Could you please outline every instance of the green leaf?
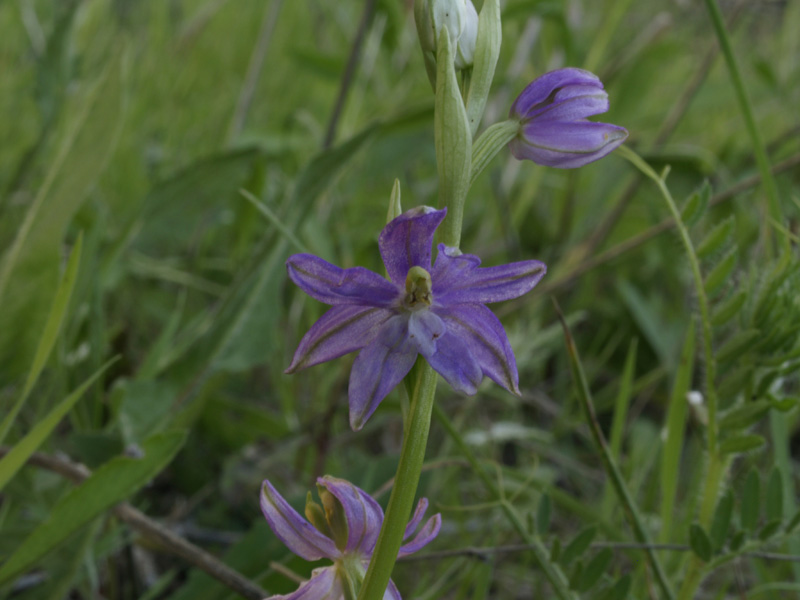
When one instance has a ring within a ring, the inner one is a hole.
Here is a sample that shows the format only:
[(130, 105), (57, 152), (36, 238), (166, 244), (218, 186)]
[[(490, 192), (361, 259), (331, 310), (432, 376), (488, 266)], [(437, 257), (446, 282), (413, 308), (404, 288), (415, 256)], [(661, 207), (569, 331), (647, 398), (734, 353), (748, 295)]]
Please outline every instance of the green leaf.
[(716, 357), (719, 362), (730, 362), (734, 361), (742, 356), (752, 349), (753, 343), (761, 337), (761, 330), (753, 329), (748, 329), (737, 333), (722, 346), (716, 353)]
[(792, 533), (797, 526), (800, 525), (800, 510), (797, 510), (786, 526), (785, 530), (787, 534)]
[(502, 36), (501, 18), (499, 0), (485, 0), (479, 16), (478, 28), (474, 56), (474, 60), (466, 106), (466, 113), (472, 136), (476, 134), (481, 120), (489, 93), (500, 51)]
[(783, 517), (783, 482), (780, 470), (776, 466), (772, 470), (767, 483), (765, 503), (765, 514), (767, 521), (771, 521), (775, 520), (780, 521)]
[(25, 463), (32, 454), (38, 449), (86, 390), (96, 381), (103, 372), (115, 362), (118, 358), (113, 358), (105, 364), (74, 391), (49, 412), (44, 418), (39, 420), (32, 430), (23, 438), (13, 446), (9, 452), (0, 461), (0, 491)]
[(736, 248), (734, 248), (724, 256), (714, 267), (705, 279), (704, 285), (706, 293), (711, 296), (720, 289), (723, 284), (730, 278), (736, 265), (738, 257)]
[(61, 498), (52, 509), (50, 516), (31, 533), (0, 568), (0, 583), (5, 583), (32, 566), (46, 554), (96, 517), (120, 502), (124, 501), (158, 474), (172, 459), (182, 445), (186, 437), (184, 432), (168, 432), (152, 436), (142, 447), (143, 455), (141, 459), (124, 456), (116, 457), (98, 469), (85, 481)]
[(712, 315), (711, 321), (713, 325), (718, 326), (725, 324), (738, 314), (743, 306), (747, 298), (747, 293), (744, 291), (740, 291), (735, 294), (726, 300), (715, 309)]
[(173, 404), (176, 393), (167, 382), (145, 381), (123, 382), (119, 387), (122, 397), (119, 412), (119, 424), (125, 444), (140, 444), (145, 438), (170, 426), (169, 414)]
[(741, 453), (757, 449), (763, 446), (766, 442), (762, 436), (755, 434), (742, 434), (735, 435), (722, 441), (719, 448), (720, 453), (724, 455), (735, 453)]
[(704, 258), (715, 252), (725, 245), (730, 239), (734, 229), (734, 222), (733, 217), (730, 217), (720, 223), (698, 244), (696, 252), (699, 258)]
[(771, 407), (773, 405), (767, 400), (760, 400), (755, 402), (751, 402), (734, 408), (728, 411), (721, 416), (718, 422), (720, 431), (729, 431), (748, 427), (760, 421)]
[(21, 371), (28, 364), (35, 349), (36, 339), (47, 316), (48, 304), (55, 290), (61, 249), (67, 228), (113, 154), (124, 120), (125, 110), (125, 65), (120, 52), (108, 61), (104, 72), (87, 92), (78, 88), (63, 120), (68, 126), (35, 197), (29, 204), (24, 220), (17, 229), (16, 237), (0, 263), (0, 332), (0, 362), (7, 372)]
[(701, 218), (705, 214), (711, 194), (711, 187), (707, 179), (704, 181), (700, 188), (692, 193), (681, 212), (681, 218), (687, 228), (693, 227)]
[(757, 470), (753, 467), (748, 474), (741, 492), (740, 521), (742, 528), (748, 531), (754, 530), (758, 520), (760, 509), (760, 478)]
[(731, 536), (731, 541), (729, 545), (731, 551), (734, 552), (738, 551), (743, 545), (745, 541), (746, 537), (744, 531), (738, 531)]
[(668, 542), (673, 529), (672, 526), (679, 471), (680, 460), (683, 446), (687, 407), (686, 395), (691, 384), (693, 371), (695, 351), (695, 322), (693, 318), (689, 324), (673, 386), (667, 413), (666, 434), (663, 451), (661, 455), (660, 476), (661, 499), (660, 510), (661, 521), (660, 538), (662, 542)]
[(612, 551), (608, 548), (604, 548), (594, 556), (582, 571), (577, 587), (578, 592), (587, 592), (596, 584), (607, 570), (613, 557)]
[(563, 551), (560, 561), (563, 566), (568, 566), (570, 562), (584, 554), (590, 546), (597, 532), (597, 528), (592, 525), (579, 532), (570, 542)]
[(64, 275), (57, 290), (42, 334), (39, 340), (31, 367), (21, 393), (12, 409), (8, 412), (0, 425), (0, 444), (2, 444), (16, 417), (24, 405), (29, 395), (37, 381), (52, 351), (63, 323), (77, 278), (82, 251), (82, 235), (79, 236), (69, 258)]
[(615, 583), (602, 597), (603, 600), (627, 600), (631, 585), (632, 579), (630, 574), (626, 574)]
[(704, 561), (709, 561), (712, 556), (712, 547), (710, 539), (704, 529), (697, 523), (694, 523), (690, 526), (689, 537), (690, 547), (695, 554)]
[(775, 520), (773, 521), (769, 521), (761, 530), (758, 535), (758, 538), (763, 541), (767, 540), (776, 534), (780, 528), (781, 524), (781, 520)]
[(561, 541), (559, 536), (554, 536), (550, 551), (550, 560), (553, 562), (559, 562), (561, 555)]
[(549, 528), (551, 513), (551, 500), (549, 494), (543, 494), (537, 507), (536, 522), (537, 532), (541, 535), (546, 534)]
[(728, 536), (732, 516), (734, 501), (732, 493), (728, 491), (719, 500), (713, 517), (710, 529), (710, 538), (715, 552), (719, 552), (722, 548)]

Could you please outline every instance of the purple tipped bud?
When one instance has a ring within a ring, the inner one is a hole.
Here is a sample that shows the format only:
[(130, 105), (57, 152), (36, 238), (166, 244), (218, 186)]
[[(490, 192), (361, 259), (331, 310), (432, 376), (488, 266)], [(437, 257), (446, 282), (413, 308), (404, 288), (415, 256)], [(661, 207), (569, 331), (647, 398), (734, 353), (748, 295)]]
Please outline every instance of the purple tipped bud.
[(521, 120), (519, 136), (510, 142), (511, 153), (518, 159), (528, 159), (542, 165), (561, 168), (576, 168), (602, 158), (624, 142), (628, 135), (627, 130), (616, 125), (587, 121), (587, 117), (606, 112), (609, 106), (607, 94), (597, 76), (585, 70), (574, 68), (564, 68), (547, 73), (536, 79), (518, 96), (510, 110), (510, 117)]

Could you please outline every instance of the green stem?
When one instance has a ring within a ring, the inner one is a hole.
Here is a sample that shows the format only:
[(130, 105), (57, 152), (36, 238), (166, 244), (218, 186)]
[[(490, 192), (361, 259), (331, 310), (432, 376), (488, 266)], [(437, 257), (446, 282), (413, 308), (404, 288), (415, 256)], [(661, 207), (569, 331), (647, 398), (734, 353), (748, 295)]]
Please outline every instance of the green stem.
[[(770, 167), (764, 144), (762, 140), (753, 114), (752, 105), (743, 82), (725, 25), (724, 21), (716, 0), (705, 0), (706, 5), (717, 37), (728, 68), (729, 74), (751, 141), (757, 165), (760, 172), (767, 199), (768, 211), (771, 217), (779, 222), (783, 222), (781, 209), (776, 186)], [(784, 249), (790, 249), (790, 240), (783, 235)], [(765, 219), (764, 226), (764, 235), (768, 237), (770, 229)]]
[(446, 430), (483, 484), (491, 496), (496, 499), (509, 521), (524, 541), (530, 548), (536, 561), (560, 600), (576, 600), (577, 596), (569, 589), (569, 583), (565, 575), (555, 563), (551, 562), (548, 550), (539, 538), (530, 533), (517, 512), (509, 502), (504, 499), (500, 490), (492, 479), (481, 466), (469, 447), (446, 415), (438, 406), (433, 406), (434, 416)]
[(472, 151), (472, 160), (470, 178), (470, 187), (473, 185), (477, 178), (497, 153), (516, 137), (520, 129), (520, 122), (514, 118), (494, 124), (488, 128), (475, 140)]
[(402, 449), (394, 484), (377, 544), (358, 597), (359, 600), (382, 600), (401, 546), (407, 522), (411, 513), (425, 454), (434, 400), (437, 376), (424, 359), (420, 358), (417, 366), (412, 395), (409, 418), (406, 424)]
[(656, 580), (665, 597), (671, 600), (675, 597), (670, 587), (665, 573), (656, 555), (636, 505), (628, 490), (621, 473), (615, 462), (601, 429), (594, 408), (588, 384), (575, 345), (568, 327), (559, 310), (559, 315), (565, 334), (572, 372), (578, 392), (578, 397), (580, 402), (605, 470), (617, 495), (627, 514), (637, 540), (646, 546), (645, 555), (655, 575)]
[(622, 156), (630, 162), (646, 176), (655, 182), (666, 202), (672, 215), (685, 248), (692, 272), (700, 311), (705, 360), (706, 400), (708, 411), (708, 421), (707, 432), (709, 453), (714, 456), (717, 452), (717, 436), (718, 432), (717, 417), (717, 401), (715, 385), (715, 361), (713, 353), (710, 313), (699, 262), (687, 230), (682, 221), (681, 215), (662, 177), (658, 176), (646, 162), (627, 146), (621, 146), (617, 150)]

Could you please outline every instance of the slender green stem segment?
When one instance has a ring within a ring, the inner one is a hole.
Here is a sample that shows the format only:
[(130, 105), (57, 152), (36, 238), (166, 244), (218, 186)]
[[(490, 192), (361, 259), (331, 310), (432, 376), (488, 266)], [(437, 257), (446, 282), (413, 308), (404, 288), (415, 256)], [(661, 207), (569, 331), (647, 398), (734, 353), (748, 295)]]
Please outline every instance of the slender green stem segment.
[(556, 308), (564, 331), (573, 377), (578, 393), (578, 397), (605, 470), (619, 499), (625, 510), (638, 542), (646, 545), (645, 555), (655, 575), (656, 580), (665, 597), (671, 600), (675, 597), (670, 587), (665, 573), (656, 555), (636, 505), (628, 490), (621, 473), (616, 464), (600, 427), (593, 404), (589, 388), (573, 338), (557, 304)]
[(472, 160), (470, 178), (470, 187), (473, 185), (477, 178), (496, 155), (503, 148), (516, 137), (520, 129), (520, 122), (515, 119), (509, 119), (495, 124), (486, 129), (475, 141), (472, 151)]
[(409, 419), (406, 424), (402, 449), (394, 484), (377, 544), (358, 597), (359, 600), (382, 600), (390, 578), (404, 535), (407, 522), (411, 514), (425, 454), (435, 393), (437, 375), (423, 359), (419, 357), (412, 395)]
[[(752, 145), (757, 165), (760, 173), (766, 196), (769, 215), (778, 222), (783, 222), (781, 209), (776, 185), (773, 177), (763, 141), (760, 134), (753, 114), (752, 105), (743, 82), (722, 15), (716, 0), (705, 0), (706, 5), (717, 37), (728, 68), (729, 74)], [(784, 249), (788, 250), (790, 246), (790, 240), (785, 236), (781, 236), (784, 242)], [(770, 228), (765, 218), (764, 231), (765, 236), (769, 235)]]
[(570, 590), (567, 578), (561, 569), (554, 563), (550, 559), (548, 550), (539, 538), (532, 534), (527, 528), (517, 512), (509, 502), (505, 500), (501, 491), (496, 484), (481, 466), (470, 448), (444, 412), (437, 406), (433, 407), (435, 416), (453, 440), (461, 453), (470, 464), (474, 472), (481, 480), (489, 494), (495, 498), (509, 521), (524, 541), (530, 548), (537, 563), (560, 600), (577, 600), (577, 595)]
[(706, 401), (708, 409), (708, 420), (707, 433), (709, 454), (716, 454), (718, 430), (717, 419), (717, 401), (715, 385), (715, 360), (713, 352), (710, 313), (703, 280), (698, 259), (687, 230), (682, 220), (681, 215), (664, 181), (645, 161), (629, 148), (623, 145), (617, 149), (620, 154), (657, 185), (674, 219), (688, 258), (693, 275), (700, 312), (704, 346), (706, 390)]

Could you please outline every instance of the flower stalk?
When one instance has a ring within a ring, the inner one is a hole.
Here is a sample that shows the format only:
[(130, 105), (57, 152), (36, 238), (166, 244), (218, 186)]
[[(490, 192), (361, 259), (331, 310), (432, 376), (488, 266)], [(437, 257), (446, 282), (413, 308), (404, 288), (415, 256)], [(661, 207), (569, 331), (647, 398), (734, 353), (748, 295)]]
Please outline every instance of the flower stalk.
[(435, 394), (437, 375), (424, 359), (418, 359), (415, 374), (409, 417), (405, 427), (403, 444), (394, 484), (377, 544), (357, 600), (381, 600), (391, 577), (398, 551), (402, 542), (407, 520), (412, 508), (424, 460)]

